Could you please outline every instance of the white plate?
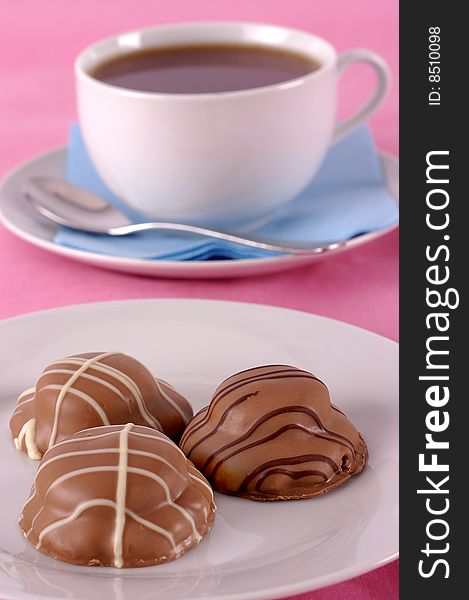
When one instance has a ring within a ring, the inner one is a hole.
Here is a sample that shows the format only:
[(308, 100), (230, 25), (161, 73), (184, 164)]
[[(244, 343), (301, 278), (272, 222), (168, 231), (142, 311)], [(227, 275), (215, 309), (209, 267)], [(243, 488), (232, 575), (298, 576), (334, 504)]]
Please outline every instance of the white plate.
[[(398, 344), (387, 339), (343, 323), (305, 313), (266, 306), (227, 302), (171, 299), (134, 301), (85, 305), (33, 314), (0, 323), (0, 365), (0, 471), (2, 475), (0, 547), (0, 597), (4, 600), (63, 598), (94, 600), (187, 600), (201, 597), (220, 600), (256, 600), (276, 598), (337, 583), (387, 563), (398, 556)], [(362, 474), (324, 496), (302, 501), (260, 503), (216, 494), (218, 513), (212, 530), (197, 547), (175, 562), (139, 569), (119, 570), (111, 568), (81, 567), (59, 562), (36, 551), (21, 535), (16, 520), (38, 465), (14, 449), (7, 424), (19, 392), (30, 386), (48, 361), (71, 353), (116, 348), (135, 356), (161, 377), (168, 380), (189, 397), (196, 411), (207, 403), (216, 385), (233, 372), (263, 363), (288, 363), (314, 371), (329, 384), (334, 402), (345, 411), (365, 437), (370, 453), (369, 464)]]
[[(359, 236), (351, 240), (339, 249), (329, 251), (317, 256), (307, 257), (270, 257), (241, 260), (188, 261), (134, 259), (95, 253), (66, 247), (55, 243), (54, 238), (57, 226), (38, 218), (34, 211), (22, 197), (19, 190), (22, 182), (36, 175), (63, 176), (66, 153), (65, 147), (38, 156), (14, 169), (4, 179), (0, 186), (0, 221), (13, 233), (24, 240), (42, 248), (78, 261), (113, 270), (161, 277), (182, 278), (213, 278), (246, 276), (283, 270), (317, 261), (358, 246), (395, 229), (396, 225), (376, 232), (372, 235)], [(394, 198), (398, 201), (399, 169), (399, 160), (381, 151), (380, 155), (388, 187)]]

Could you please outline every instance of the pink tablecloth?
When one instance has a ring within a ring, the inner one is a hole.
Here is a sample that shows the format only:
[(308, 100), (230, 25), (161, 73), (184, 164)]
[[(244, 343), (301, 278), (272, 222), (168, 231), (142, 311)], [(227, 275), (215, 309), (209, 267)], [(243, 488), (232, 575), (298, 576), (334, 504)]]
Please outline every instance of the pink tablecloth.
[[(145, 25), (171, 21), (221, 19), (266, 21), (307, 29), (328, 38), (340, 51), (353, 47), (368, 47), (380, 53), (389, 63), (394, 76), (394, 86), (384, 105), (371, 121), (377, 146), (397, 154), (397, 81), (398, 15), (397, 0), (382, 2), (367, 0), (315, 2), (308, 0), (149, 0), (81, 0), (77, 2), (58, 2), (54, 0), (3, 0), (0, 5), (0, 175), (21, 161), (47, 149), (64, 144), (68, 123), (75, 118), (72, 60), (80, 49), (97, 38)], [(159, 297), (190, 297), (238, 300), (279, 305), (321, 314), (352, 323), (396, 340), (398, 332), (398, 303), (397, 234), (391, 234), (362, 248), (317, 265), (271, 276), (221, 281), (165, 281), (107, 272), (74, 263), (29, 246), (0, 227), (0, 319), (46, 308), (84, 302), (128, 298)], [(296, 597), (305, 600), (391, 600), (398, 597), (398, 563), (393, 563), (356, 579), (319, 591)], [(343, 80), (341, 113), (345, 113), (359, 103), (372, 81), (368, 70), (356, 67)]]

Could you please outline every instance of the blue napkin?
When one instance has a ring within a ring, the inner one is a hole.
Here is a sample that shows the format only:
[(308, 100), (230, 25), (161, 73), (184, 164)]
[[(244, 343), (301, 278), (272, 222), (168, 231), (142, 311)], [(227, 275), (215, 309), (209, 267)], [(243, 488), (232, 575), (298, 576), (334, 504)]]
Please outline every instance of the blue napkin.
[[(386, 187), (379, 158), (367, 127), (363, 126), (330, 150), (316, 176), (301, 194), (273, 214), (267, 224), (258, 229), (255, 233), (282, 240), (315, 241), (346, 240), (362, 233), (386, 228), (398, 221), (397, 207)], [(221, 241), (212, 240), (185, 234), (151, 231), (120, 238), (103, 235), (81, 233), (61, 226), (55, 237), (55, 243), (92, 252), (131, 258), (178, 260), (238, 259), (272, 256), (272, 253)], [(87, 153), (78, 125), (71, 126), (66, 167), (66, 177), (69, 182), (86, 188), (98, 194), (128, 215), (134, 221), (148, 220), (145, 216), (129, 208), (108, 189), (98, 175)]]

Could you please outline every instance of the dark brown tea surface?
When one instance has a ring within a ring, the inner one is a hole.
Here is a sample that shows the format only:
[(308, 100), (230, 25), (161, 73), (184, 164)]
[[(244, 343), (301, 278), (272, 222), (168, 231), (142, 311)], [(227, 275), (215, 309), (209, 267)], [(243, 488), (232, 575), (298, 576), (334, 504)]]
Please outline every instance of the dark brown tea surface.
[(211, 44), (148, 49), (144, 51), (124, 54), (100, 65), (90, 74), (95, 78), (112, 85), (129, 89), (150, 92), (185, 94), (227, 92), (261, 87), (288, 81), (305, 75), (317, 69), (320, 65), (305, 55), (283, 50), (252, 45), (227, 45)]

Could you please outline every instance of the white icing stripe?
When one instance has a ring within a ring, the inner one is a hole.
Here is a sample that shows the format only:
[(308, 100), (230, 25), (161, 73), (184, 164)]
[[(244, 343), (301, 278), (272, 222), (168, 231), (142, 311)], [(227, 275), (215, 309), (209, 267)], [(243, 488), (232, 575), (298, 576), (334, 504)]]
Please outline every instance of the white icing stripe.
[(211, 497), (211, 498), (213, 502), (214, 496), (213, 491), (209, 484), (194, 473), (194, 474), (189, 471), (188, 472), (189, 476), (194, 480), (201, 484), (209, 490)]
[[(123, 465), (127, 454), (123, 450), (120, 454), (119, 466), (100, 466), (88, 467), (68, 472), (59, 477), (51, 483), (47, 492), (46, 497), (49, 492), (58, 485), (71, 478), (91, 473), (108, 472), (113, 472), (118, 471), (118, 481), (117, 485), (118, 489), (116, 496), (117, 504), (121, 509), (122, 496), (125, 504), (125, 490), (124, 483), (119, 484), (123, 478), (122, 474), (124, 474), (126, 479), (126, 473), (133, 473), (141, 475), (153, 480), (160, 484), (165, 494), (166, 502), (181, 513), (188, 520), (192, 527), (195, 535), (198, 539), (202, 539), (196, 528), (195, 523), (191, 515), (185, 509), (174, 503), (170, 496), (170, 491), (166, 483), (162, 478), (148, 470), (129, 467), (125, 461), (125, 467), (121, 467), (121, 459)], [(123, 528), (122, 517), (122, 508), (116, 516), (116, 527)], [(125, 448), (127, 442), (124, 440)]]
[[(161, 535), (167, 539), (175, 553), (179, 554), (173, 535), (167, 530), (140, 516), (126, 507), (127, 478), (129, 473), (140, 475), (154, 481), (160, 485), (165, 495), (166, 504), (181, 513), (191, 526), (195, 540), (198, 542), (202, 539), (191, 513), (172, 500), (170, 490), (164, 479), (155, 473), (146, 469), (129, 466), (129, 455), (136, 455), (145, 456), (161, 461), (178, 474), (183, 477), (166, 459), (151, 452), (129, 449), (130, 436), (149, 438), (172, 446), (184, 455), (171, 441), (155, 431), (154, 435), (140, 433), (132, 429), (133, 424), (129, 423), (123, 428), (113, 427), (111, 431), (94, 436), (77, 437), (62, 441), (58, 445), (95, 439), (113, 435), (119, 435), (119, 448), (101, 448), (93, 450), (80, 450), (54, 456), (44, 462), (40, 467), (36, 475), (49, 464), (66, 457), (91, 454), (118, 453), (119, 457), (118, 465), (88, 467), (65, 473), (52, 482), (46, 494), (53, 488), (70, 478), (89, 473), (112, 472), (117, 472), (115, 502), (107, 499), (99, 498), (82, 502), (66, 517), (58, 520), (45, 527), (39, 534), (36, 548), (40, 549), (44, 536), (58, 528), (74, 521), (87, 509), (102, 506), (107, 506), (115, 509), (116, 516), (115, 520), (113, 549), (114, 553), (114, 565), (120, 569), (123, 565), (123, 537), (126, 519), (126, 515), (145, 527)], [(203, 480), (201, 475), (190, 462), (185, 459), (188, 474), (193, 481), (201, 484), (208, 489), (213, 500), (213, 492), (210, 486)], [(27, 537), (33, 532), (34, 525), (42, 510), (41, 507), (33, 519)], [(37, 494), (35, 488), (33, 494), (28, 500), (25, 505)]]
[(22, 413), (25, 405), (31, 402), (35, 399), (35, 388), (29, 388), (20, 394), (17, 399), (17, 404), (14, 411), (13, 415), (18, 415)]
[(186, 457), (180, 448), (174, 444), (175, 443), (165, 437), (158, 437), (151, 435), (147, 434), (143, 434), (135, 431), (132, 431), (132, 435), (134, 435), (140, 437), (151, 439), (167, 444), (173, 447), (186, 459)]
[(35, 393), (35, 388), (33, 387), (31, 388), (29, 388), (22, 392), (18, 397), (18, 402), (24, 397), (29, 395), (32, 394), (34, 395)]
[[(38, 537), (38, 543), (35, 548), (40, 549), (44, 537), (52, 531), (75, 520), (79, 516), (87, 509), (100, 506), (107, 506), (112, 508), (116, 508), (116, 503), (110, 500), (104, 499), (97, 499), (86, 501), (78, 505), (70, 515), (62, 519), (58, 520), (44, 528), (40, 533)], [(125, 509), (126, 514), (144, 526), (164, 536), (171, 544), (174, 552), (178, 552), (173, 536), (168, 531), (147, 520), (140, 517), (135, 513), (129, 509)]]
[(20, 520), (23, 516), (24, 512), (24, 510), (26, 507), (33, 499), (36, 495), (37, 489), (36, 491), (35, 483), (35, 479), (32, 487), (30, 491), (30, 494), (24, 504), (22, 510), (20, 517)]
[(28, 457), (33, 460), (37, 460), (41, 459), (42, 455), (39, 450), (36, 444), (36, 434), (35, 429), (36, 419), (32, 418), (23, 424), (17, 438), (14, 438), (15, 447), (19, 450), (21, 450), (22, 443), (24, 442)]
[[(36, 514), (31, 523), (31, 526), (26, 535), (27, 538), (33, 530), (34, 526), (34, 524), (37, 518), (41, 513), (44, 510), (45, 506), (42, 506), (38, 512)], [(22, 519), (23, 515), (23, 513), (21, 516)]]
[(33, 401), (35, 398), (34, 394), (31, 398), (24, 400), (23, 399), (20, 403), (19, 400), (16, 409), (22, 409), (23, 406), (28, 403)]
[[(115, 454), (119, 453), (119, 448), (104, 448), (102, 449), (98, 449), (78, 451), (60, 454), (53, 457), (49, 458), (40, 465), (36, 473), (36, 477), (47, 466), (51, 463), (68, 457), (87, 455), (105, 454), (108, 453)], [(134, 455), (148, 457), (163, 463), (169, 468), (178, 476), (183, 479), (184, 479), (183, 475), (168, 461), (159, 455), (149, 452), (129, 449), (128, 451), (129, 455)], [(36, 494), (36, 488), (34, 491), (24, 504), (23, 509), (32, 501)], [(83, 439), (94, 439), (97, 437), (102, 437), (111, 433), (118, 433), (116, 432), (110, 432), (99, 436), (95, 436), (88, 438), (80, 438)], [(66, 440), (55, 445), (54, 448), (64, 443), (78, 440)], [(213, 495), (211, 488), (203, 481), (197, 478), (200, 482), (208, 488)], [(189, 473), (189, 474), (194, 480), (196, 478)], [(132, 434), (135, 432), (131, 431), (128, 433)]]
[(154, 459), (165, 464), (169, 468), (177, 475), (181, 478), (184, 479), (183, 475), (168, 461), (162, 457), (156, 454), (149, 452), (137, 450), (129, 450), (129, 455), (136, 455), (143, 456)]
[(49, 363), (49, 367), (54, 365), (65, 364), (83, 365), (88, 359), (87, 359), (83, 357), (65, 357), (67, 358), (60, 359)]
[[(119, 433), (117, 426), (115, 430), (98, 435), (86, 437), (86, 435), (82, 437), (75, 437), (63, 440), (54, 445), (54, 449), (60, 446), (79, 441), (93, 440), (97, 439), (111, 435), (115, 435)], [(40, 466), (36, 474), (36, 478), (43, 466), (56, 459), (60, 459), (63, 455), (59, 455), (48, 459), (43, 463)], [(23, 507), (23, 511), (26, 506), (32, 501), (36, 494), (36, 488), (34, 491), (26, 501)], [(90, 451), (82, 451), (93, 453), (99, 452), (101, 450), (95, 449)], [(118, 452), (117, 447), (114, 451)]]
[(62, 475), (53, 481), (47, 490), (46, 495), (55, 487), (66, 480), (74, 477), (86, 474), (92, 473), (105, 472), (109, 472), (118, 471), (118, 466), (95, 466), (93, 467), (87, 467), (68, 472)]
[(165, 529), (160, 527), (152, 522), (145, 519), (141, 517), (129, 509), (126, 509), (126, 513), (132, 518), (141, 524), (149, 529), (154, 531), (164, 536), (171, 543), (173, 550), (177, 554), (179, 554), (178, 550), (175, 544), (173, 535)]
[[(187, 460), (184, 454), (177, 445), (168, 438), (163, 433), (156, 430), (154, 435), (148, 434), (144, 434), (134, 430), (132, 430), (129, 435), (150, 439), (164, 443), (171, 446), (183, 456)], [(80, 437), (75, 437), (79, 434), (74, 434), (74, 438), (67, 439), (57, 443), (54, 447), (62, 446), (61, 445), (78, 441), (84, 441), (97, 439), (105, 436), (118, 434), (120, 430), (115, 426), (109, 426), (112, 427), (116, 427), (116, 430), (93, 436), (88, 436), (85, 434)], [(145, 427), (143, 426), (135, 426), (138, 427)], [(83, 433), (82, 431), (77, 433)]]
[(105, 499), (95, 499), (93, 500), (89, 500), (79, 504), (71, 514), (48, 525), (41, 531), (38, 537), (38, 544), (36, 545), (36, 549), (40, 549), (44, 537), (49, 533), (54, 530), (75, 520), (83, 512), (89, 508), (101, 506), (108, 506), (114, 508), (115, 506), (115, 502)]
[[(167, 387), (171, 389), (177, 393), (178, 393), (175, 387), (171, 384), (165, 380), (158, 379), (160, 380), (157, 381), (161, 384), (163, 384)], [(155, 378), (156, 380), (156, 377)]]
[(203, 476), (192, 463), (188, 459), (187, 463), (187, 467), (189, 476), (195, 481), (196, 481), (205, 487), (209, 491), (212, 503), (213, 503), (216, 509), (214, 498), (214, 493), (212, 487), (208, 483)]
[[(88, 436), (84, 431), (74, 434), (73, 438), (66, 439), (54, 444), (54, 447), (58, 447), (62, 445), (79, 441), (95, 440), (110, 435), (117, 435), (120, 431), (119, 426), (110, 425), (109, 427), (115, 427), (115, 429), (95, 436)], [(173, 447), (185, 458), (186, 458), (183, 452), (170, 440), (160, 432), (156, 430), (154, 435), (147, 434), (143, 434), (134, 430), (131, 431), (131, 435), (142, 437), (162, 442)], [(139, 428), (144, 426), (135, 426)], [(77, 436), (83, 434), (79, 437)]]
[[(109, 375), (113, 375), (120, 382), (127, 387), (132, 394), (138, 406), (140, 412), (142, 416), (153, 428), (162, 429), (161, 423), (152, 415), (148, 411), (143, 400), (140, 390), (133, 380), (124, 373), (109, 365), (100, 363), (100, 364), (95, 363), (92, 367), (93, 370), (105, 373)], [(71, 358), (66, 358), (51, 364), (67, 364), (82, 365), (81, 369), (85, 363), (82, 363), (83, 359)], [(109, 353), (113, 355), (117, 353)]]
[[(69, 387), (67, 392), (76, 396), (88, 403), (95, 411), (101, 419), (104, 425), (109, 426), (110, 424), (109, 420), (105, 412), (102, 408), (92, 397), (85, 393), (73, 387)], [(52, 384), (45, 386), (41, 389), (46, 389), (61, 390), (63, 386), (59, 384)]]
[[(80, 377), (97, 383), (106, 387), (115, 393), (126, 405), (130, 413), (130, 407), (127, 399), (118, 388), (111, 383), (106, 380), (87, 373), (81, 373)], [(69, 369), (54, 369), (52, 370), (48, 370), (44, 373), (49, 374), (72, 374), (76, 371)]]
[[(189, 420), (184, 413), (177, 403), (168, 395), (164, 392), (163, 386), (156, 377), (154, 379), (158, 390), (160, 394), (172, 407), (181, 417), (185, 425), (188, 425)], [(168, 386), (171, 387), (173, 386)]]
[(127, 487), (127, 474), (129, 470), (128, 465), (128, 434), (133, 424), (129, 423), (121, 431), (119, 437), (119, 459), (116, 492), (116, 519), (114, 537), (114, 565), (118, 568), (123, 567), (122, 547), (123, 535), (125, 523), (126, 493)]
[(102, 372), (107, 372), (112, 374), (132, 392), (139, 408), (142, 417), (153, 427), (162, 429), (162, 426), (158, 419), (148, 411), (139, 388), (133, 380), (124, 373), (109, 365), (96, 365), (94, 368)]
[(107, 352), (87, 359), (76, 371), (61, 388), (60, 392), (56, 400), (53, 426), (50, 438), (49, 437), (48, 449), (55, 443), (57, 435), (60, 412), (62, 403), (68, 391), (76, 380), (80, 377), (81, 373), (83, 372), (93, 364), (106, 357), (116, 354), (112, 352)]
[[(68, 457), (101, 454), (107, 454), (105, 453), (115, 454), (119, 453), (119, 448), (101, 448), (103, 449), (98, 449), (78, 451), (63, 453), (48, 459), (41, 464), (36, 474), (36, 476), (47, 466), (51, 463)], [(129, 449), (128, 451), (129, 455), (136, 455), (151, 458), (163, 463), (177, 475), (182, 478), (184, 478), (171, 463), (162, 457), (150, 452)]]
[(202, 537), (196, 527), (196, 525), (192, 516), (188, 511), (173, 501), (171, 497), (169, 488), (164, 480), (156, 474), (144, 469), (129, 467), (126, 470), (130, 473), (134, 473), (151, 479), (160, 484), (164, 491), (167, 503), (180, 512), (186, 519), (191, 525), (194, 535), (199, 542), (202, 538)]
[[(54, 444), (54, 448), (56, 448), (63, 445), (80, 441), (94, 440), (111, 435), (116, 435), (118, 432), (118, 430), (108, 432), (93, 436), (87, 436), (85, 433), (82, 437), (77, 437), (78, 434), (74, 434), (73, 437), (66, 439)], [(81, 431), (77, 433), (82, 433)]]

